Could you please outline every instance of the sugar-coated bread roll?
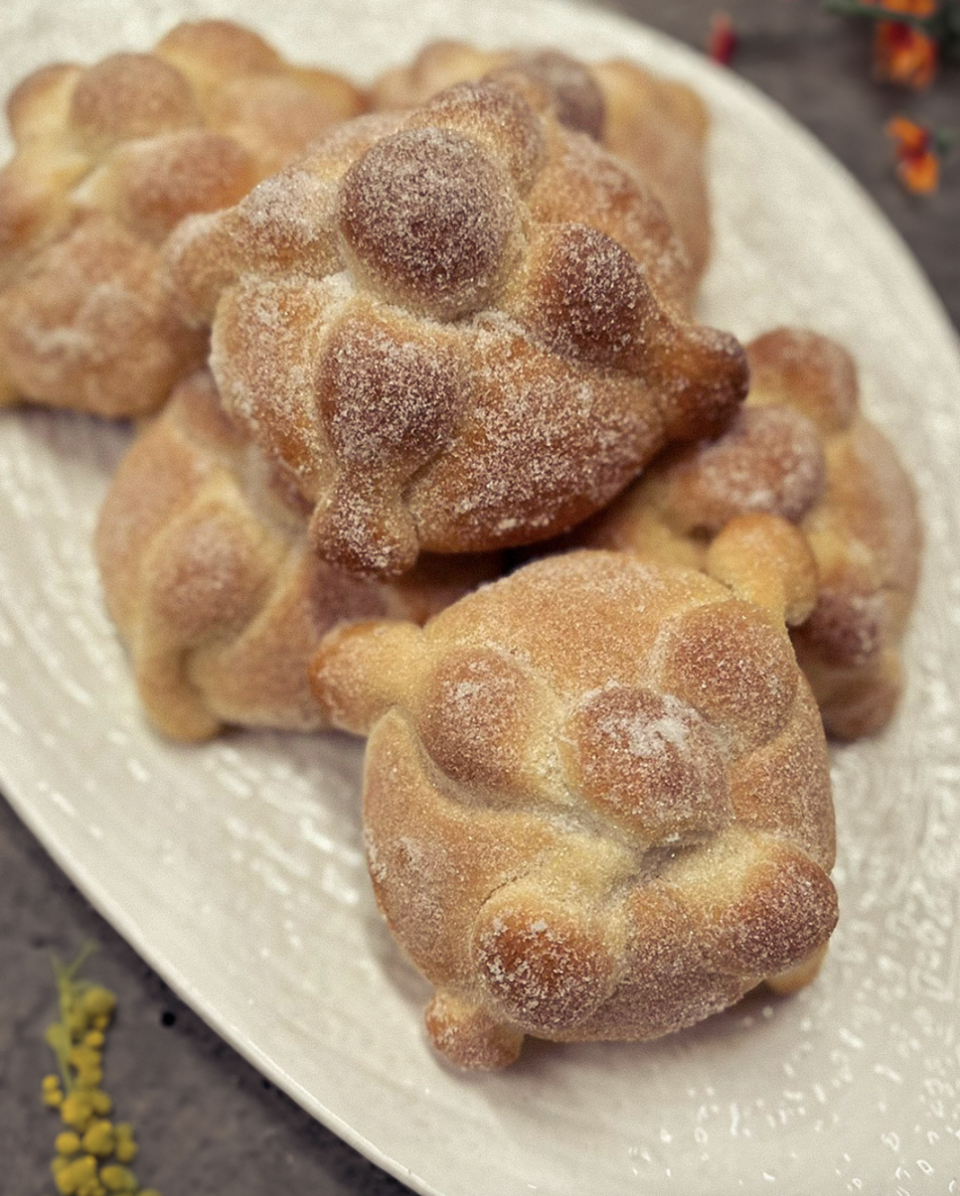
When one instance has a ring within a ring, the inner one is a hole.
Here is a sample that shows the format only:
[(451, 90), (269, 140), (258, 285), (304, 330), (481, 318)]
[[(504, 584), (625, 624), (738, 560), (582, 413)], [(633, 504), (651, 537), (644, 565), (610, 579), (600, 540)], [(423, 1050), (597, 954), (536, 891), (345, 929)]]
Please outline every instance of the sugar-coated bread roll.
[(422, 621), (477, 584), (496, 575), (496, 559), (461, 558), (424, 561), (399, 583), (384, 584), (348, 576), (318, 558), (307, 543), (306, 513), (294, 494), (276, 484), (242, 432), (222, 413), (211, 376), (201, 371), (180, 384), (164, 411), (140, 434), (120, 466), (105, 500), (96, 532), (96, 551), (108, 607), (131, 657), (142, 702), (155, 725), (173, 739), (198, 740), (216, 733), (224, 723), (305, 731), (326, 725), (310, 692), (306, 667), (323, 634), (340, 621), (380, 615)]
[[(682, 1028), (727, 1007), (764, 979), (786, 992), (814, 977), (837, 916), (836, 894), (828, 874), (834, 861), (834, 822), (825, 739), (816, 705), (797, 666), (782, 617), (807, 569), (802, 540), (783, 520), (751, 516), (718, 536), (717, 567), (737, 585), (734, 591), (702, 572), (595, 550), (549, 556), (467, 596), (420, 628), (376, 620), (327, 635), (311, 669), (314, 688), (326, 719), (368, 736), (363, 811), (369, 867), (379, 905), (399, 942), (436, 991), (425, 1016), (437, 1051), (464, 1068), (499, 1068), (514, 1061), (525, 1034), (558, 1041), (651, 1038)], [(753, 567), (766, 535), (783, 572)]]
[(364, 116), (341, 126), (304, 158), (261, 184), (234, 209), (184, 220), (169, 242), (170, 275), (191, 318), (213, 323), (211, 364), (225, 404), (313, 507), (312, 534), (318, 551), (342, 568), (391, 577), (410, 569), (421, 550), (456, 553), (527, 543), (567, 530), (611, 499), (665, 443), (719, 433), (735, 412), (748, 384), (744, 353), (734, 338), (681, 317), (675, 291), (684, 254), (659, 203), (635, 175), (589, 137), (557, 123), (547, 94), (530, 85), (529, 95), (490, 80), (453, 87), (412, 111)]
[(637, 169), (662, 203), (686, 251), (688, 260), (683, 299), (690, 305), (708, 261), (711, 237), (705, 147), (710, 119), (703, 101), (688, 86), (659, 76), (625, 59), (586, 64), (556, 50), (522, 51), (484, 51), (456, 41), (439, 41), (426, 44), (409, 65), (394, 68), (381, 75), (371, 87), (372, 106), (380, 111), (416, 106), (446, 87), (486, 75), (519, 86), (538, 84), (548, 89), (557, 118), (567, 126), (589, 134)]
[(892, 716), (902, 687), (899, 646), (915, 596), (923, 540), (914, 488), (891, 443), (860, 411), (856, 367), (849, 353), (836, 342), (805, 329), (778, 328), (759, 337), (747, 346), (752, 385), (745, 405), (721, 438), (670, 452), (612, 506), (573, 535), (575, 542), (703, 568), (711, 539), (735, 517), (748, 513), (773, 513), (795, 524), (807, 539), (817, 564), (817, 599), (807, 618), (791, 620), (797, 658), (811, 683), (829, 733), (845, 740), (880, 730)]
[(93, 65), (57, 64), (35, 71), (13, 91), (6, 108), (16, 153), (0, 174), (0, 402), (27, 401), (114, 416), (138, 415), (160, 406), (176, 381), (204, 361), (208, 341), (203, 331), (188, 326), (173, 308), (162, 276), (160, 246), (181, 217), (234, 204), (263, 176), (273, 173), (336, 122), (359, 113), (365, 101), (356, 87), (334, 73), (287, 64), (259, 35), (227, 21), (205, 20), (177, 25), (150, 53), (116, 53)]

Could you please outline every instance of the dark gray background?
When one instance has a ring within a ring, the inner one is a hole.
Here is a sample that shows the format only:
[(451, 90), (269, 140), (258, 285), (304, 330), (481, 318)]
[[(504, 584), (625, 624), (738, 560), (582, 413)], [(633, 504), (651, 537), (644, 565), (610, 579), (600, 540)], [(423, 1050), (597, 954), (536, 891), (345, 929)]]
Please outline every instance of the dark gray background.
[[(109, 1040), (108, 1087), (137, 1129), (142, 1149), (137, 1168), (143, 1182), (157, 1186), (165, 1196), (392, 1196), (408, 1190), (349, 1149), (243, 1061), (193, 1014), (88, 905), (5, 804), (0, 800), (0, 1191), (11, 1196), (42, 1196), (55, 1191), (48, 1170), (58, 1121), (38, 1104), (39, 1083), (51, 1064), (42, 1033), (57, 1011), (48, 953), (70, 958), (87, 938), (101, 945), (89, 972), (120, 995), (120, 1013)], [(960, 125), (960, 69), (945, 72), (932, 92), (920, 96), (870, 82), (869, 36), (863, 25), (824, 14), (815, 0), (728, 0), (725, 6), (741, 35), (734, 68), (778, 101), (827, 145), (874, 197), (918, 258), (956, 325), (960, 327), (960, 149), (946, 166), (940, 192), (926, 199), (908, 195), (894, 178), (883, 124), (894, 112), (913, 114), (935, 125)], [(709, 0), (626, 0), (608, 4), (697, 48), (704, 47), (714, 6)]]

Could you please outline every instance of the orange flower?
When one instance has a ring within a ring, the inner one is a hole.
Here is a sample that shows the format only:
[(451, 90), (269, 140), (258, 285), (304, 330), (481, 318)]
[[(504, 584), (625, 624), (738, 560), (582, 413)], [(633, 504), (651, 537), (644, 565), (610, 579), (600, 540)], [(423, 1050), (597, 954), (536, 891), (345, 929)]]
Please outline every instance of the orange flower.
[(935, 190), (939, 181), (939, 157), (937, 153), (935, 136), (930, 130), (904, 117), (896, 117), (887, 124), (886, 132), (895, 142), (896, 168), (898, 176), (907, 188), (914, 193), (927, 194)]
[(722, 65), (729, 65), (736, 48), (737, 40), (732, 20), (726, 12), (717, 12), (712, 15), (707, 49), (709, 57), (714, 61)]
[[(877, 22), (874, 37), (874, 66), (877, 77), (883, 81), (901, 84), (923, 90), (931, 84), (937, 72), (938, 62), (938, 42), (916, 25), (896, 20)], [(867, 5), (892, 14), (900, 14), (924, 21), (935, 15), (938, 8), (937, 0), (863, 0)]]
[(877, 23), (874, 35), (874, 67), (877, 77), (883, 81), (906, 85), (919, 90), (929, 87), (937, 73), (938, 61), (938, 48), (936, 42), (918, 29), (901, 22), (883, 21)]
[(901, 13), (911, 15), (920, 18), (926, 18), (932, 16), (937, 10), (937, 0), (862, 0), (863, 3), (879, 8), (892, 13)]

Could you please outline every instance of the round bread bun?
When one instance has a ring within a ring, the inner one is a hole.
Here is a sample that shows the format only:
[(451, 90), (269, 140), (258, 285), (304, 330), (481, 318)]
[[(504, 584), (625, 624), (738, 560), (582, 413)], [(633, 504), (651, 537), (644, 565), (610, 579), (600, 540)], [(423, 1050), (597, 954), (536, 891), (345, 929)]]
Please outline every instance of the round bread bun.
[(782, 327), (763, 334), (746, 346), (751, 369), (751, 388), (745, 404), (722, 437), (667, 453), (609, 508), (574, 533), (570, 542), (703, 568), (714, 537), (733, 519), (751, 513), (776, 515), (793, 523), (806, 538), (816, 564), (816, 601), (802, 618), (792, 618), (794, 647), (821, 709), (828, 734), (848, 740), (879, 731), (891, 719), (902, 689), (901, 642), (916, 593), (923, 539), (914, 487), (891, 442), (861, 412), (856, 366), (850, 354), (838, 343), (806, 329)]
[(217, 733), (225, 724), (311, 732), (327, 726), (310, 692), (306, 666), (325, 632), (342, 621), (378, 616), (422, 621), (499, 571), (497, 557), (425, 558), (399, 582), (381, 583), (349, 576), (317, 557), (307, 541), (307, 514), (297, 497), (272, 476), (244, 434), (222, 411), (211, 375), (202, 370), (181, 383), (163, 412), (139, 434), (117, 471), (102, 507), (96, 533), (96, 553), (108, 608), (131, 658), (141, 699), (153, 724), (171, 739), (200, 740)]
[[(814, 976), (837, 917), (837, 896), (828, 875), (834, 860), (834, 821), (826, 746), (816, 704), (797, 666), (773, 590), (762, 607), (703, 573), (613, 553), (585, 551), (545, 558), (467, 596), (418, 629), (407, 623), (363, 622), (327, 635), (311, 668), (314, 691), (329, 722), (367, 736), (363, 813), (369, 868), (379, 905), (399, 943), (436, 991), (425, 1015), (430, 1038), (439, 1052), (460, 1067), (493, 1069), (513, 1062), (526, 1035), (557, 1041), (652, 1038), (680, 1029), (732, 1004), (763, 980), (786, 992)], [(740, 577), (758, 526), (752, 521), (743, 533), (721, 538), (723, 566)]]
[(116, 417), (141, 415), (162, 405), (176, 381), (203, 363), (209, 342), (204, 330), (188, 326), (175, 309), (164, 280), (161, 246), (175, 225), (187, 214), (212, 211), (236, 203), (259, 180), (274, 172), (335, 123), (361, 111), (366, 99), (356, 87), (333, 72), (290, 65), (257, 34), (225, 20), (180, 23), (148, 53), (115, 53), (90, 66), (59, 64), (41, 68), (21, 82), (6, 102), (15, 155), (0, 173), (0, 403), (29, 402)]
[(544, 539), (570, 528), (606, 503), (667, 443), (717, 434), (730, 420), (747, 389), (743, 349), (732, 336), (689, 321), (678, 306), (684, 254), (659, 202), (636, 175), (587, 135), (559, 124), (547, 89), (521, 91), (490, 79), (449, 88), (411, 112), (371, 114), (342, 125), (308, 155), (258, 187), (234, 209), (184, 220), (168, 244), (171, 277), (190, 319), (213, 322), (211, 365), (226, 405), (313, 507), (312, 534), (318, 551), (338, 566), (362, 574), (397, 577), (412, 566), (421, 550), (446, 553), (477, 552)]

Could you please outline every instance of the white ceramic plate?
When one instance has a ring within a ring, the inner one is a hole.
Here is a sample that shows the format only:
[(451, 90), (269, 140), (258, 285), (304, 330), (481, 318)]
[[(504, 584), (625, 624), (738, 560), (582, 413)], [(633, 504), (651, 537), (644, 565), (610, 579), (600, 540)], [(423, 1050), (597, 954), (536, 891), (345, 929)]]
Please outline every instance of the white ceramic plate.
[(357, 816), (359, 748), (342, 738), (237, 734), (202, 748), (173, 748), (150, 734), (137, 709), (126, 664), (103, 612), (89, 544), (95, 513), (125, 434), (83, 418), (11, 411), (0, 415), (0, 769), (4, 791), (63, 867), (145, 958), (230, 1042), (315, 1115), (417, 1191), (448, 1196), (563, 1196), (622, 1193), (948, 1193), (960, 1186), (960, 763), (958, 700), (960, 367), (956, 337), (911, 259), (867, 199), (817, 144), (744, 83), (661, 37), (609, 15), (544, 0), (258, 0), (76, 1), (67, 7), (38, 0), (5, 0), (0, 13), (0, 80), (5, 90), (32, 66), (57, 58), (95, 59), (115, 48), (145, 48), (182, 15), (227, 14), (255, 24), (292, 57), (322, 61), (362, 78), (407, 57), (428, 37), (456, 35), (488, 45), (551, 43), (591, 59), (626, 54), (695, 85), (712, 107), (717, 244), (701, 315), (746, 337), (784, 321), (804, 323), (843, 340), (860, 359), (868, 411), (892, 434), (920, 485), (928, 534), (927, 572), (909, 646), (909, 690), (898, 721), (882, 738), (835, 753), (842, 918), (822, 979), (791, 1001), (752, 1000), (691, 1032), (650, 1045), (533, 1046), (518, 1065), (499, 1076), (460, 1076), (441, 1066), (425, 1044), (420, 1014), (427, 992), (383, 931), (366, 882)]

